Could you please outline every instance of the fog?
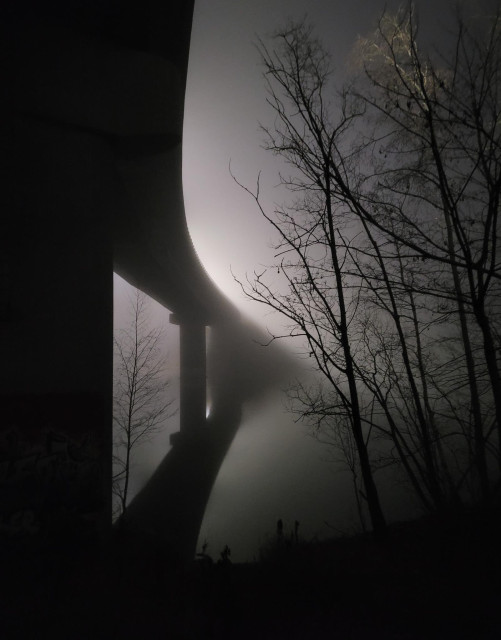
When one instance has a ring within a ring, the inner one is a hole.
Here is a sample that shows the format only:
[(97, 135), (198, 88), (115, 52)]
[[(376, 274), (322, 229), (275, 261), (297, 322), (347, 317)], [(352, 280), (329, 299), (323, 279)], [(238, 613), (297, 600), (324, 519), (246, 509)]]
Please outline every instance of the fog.
[[(307, 252), (290, 264), (263, 213), (285, 211), (297, 192), (284, 190), (284, 162), (263, 150), (262, 124), (273, 128), (276, 116), (268, 103), (255, 40), (306, 16), (332, 54), (337, 85), (342, 85), (350, 50), (358, 35), (370, 33), (385, 7), (392, 10), (401, 0), (197, 0), (176, 2), (52, 1), (32, 5), (11, 3), (5, 16), (7, 118), (3, 120), (7, 170), (0, 320), (4, 337), (3, 428), (0, 439), (2, 637), (230, 638), (361, 637), (501, 637), (499, 622), (501, 407), (499, 381), (499, 229), (495, 223), (501, 194), (499, 37), (494, 60), (468, 66), (464, 84), (448, 77), (419, 59), (416, 88), (418, 109), (401, 102), (398, 81), (374, 126), (372, 145), (347, 129), (340, 148), (349, 152), (328, 165), (325, 150), (337, 146), (329, 125), (300, 128), (297, 143), (282, 146), (304, 161), (305, 130), (319, 131), (330, 140), (313, 162), (308, 188), (326, 196), (320, 208), (315, 195), (292, 215), (293, 241)], [(451, 47), (444, 24), (455, 7), (476, 11), (500, 0), (415, 0), (425, 38)], [(458, 99), (457, 109), (437, 108), (454, 129), (424, 145), (433, 124), (431, 105), (444, 93)], [(357, 186), (333, 218), (331, 195), (346, 193), (330, 175), (347, 166)], [(396, 109), (407, 114), (388, 146), (393, 163), (376, 162)], [(286, 320), (244, 292), (258, 277), (254, 298), (305, 311)], [(321, 213), (312, 228), (301, 221), (301, 213)], [(136, 286), (148, 295), (145, 325)], [(450, 182), (439, 161), (443, 147), (451, 168)], [(411, 200), (390, 215), (383, 190), (390, 203)], [(476, 78), (489, 99), (477, 101)], [(355, 238), (360, 212), (366, 234)], [(371, 124), (362, 110), (360, 134)], [(259, 207), (252, 197), (260, 175)], [(405, 123), (416, 119), (415, 137)], [(315, 237), (322, 225), (330, 235)]]
[[(225, 1), (209, 2), (196, 2), (193, 25), (185, 109), (183, 153), (183, 181), (187, 223), (197, 254), (212, 280), (240, 311), (245, 322), (249, 318), (264, 331), (281, 332), (282, 321), (261, 305), (248, 302), (234, 276), (240, 280), (273, 259), (270, 228), (260, 216), (251, 198), (233, 181), (228, 165), (240, 181), (252, 188), (259, 171), (266, 206), (270, 206), (284, 195), (276, 190), (278, 166), (262, 149), (258, 121), (269, 121), (258, 58), (254, 46), (257, 36), (266, 36), (290, 17), (299, 18), (308, 10), (310, 20), (319, 26), (321, 35), (326, 35), (321, 16), (334, 15), (336, 67), (341, 71), (357, 34), (372, 27), (383, 5), (367, 12), (365, 2), (359, 0), (351, 6), (321, 2), (311, 5), (299, 0), (288, 4), (286, 12), (282, 1), (243, 3)], [(266, 540), (274, 535), (277, 520), (282, 518), (286, 532), (293, 529), (296, 519), (300, 524), (299, 533), (305, 540), (352, 533), (360, 530), (351, 476), (336, 450), (314, 438), (308, 425), (297, 423), (286, 407), (286, 388), (293, 376), (305, 380), (313, 375), (294, 352), (299, 345), (289, 342), (282, 345), (288, 359), (283, 375), (244, 403), (241, 424), (215, 481), (199, 536), (198, 549), (206, 542), (208, 552), (216, 558), (226, 544), (231, 548), (234, 561), (253, 560)], [(133, 498), (142, 488), (170, 448), (169, 436), (179, 430), (179, 412), (166, 422), (155, 439), (139, 447), (134, 455), (129, 499)], [(164, 350), (169, 383), (166, 394), (176, 402), (179, 394), (179, 329), (168, 321), (169, 312), (151, 300), (152, 325), (164, 327)], [(414, 509), (407, 501), (405, 491), (379, 476), (378, 481), (383, 501), (392, 499), (392, 518), (407, 517)], [(115, 275), (115, 332), (127, 322), (127, 302), (133, 289)], [(257, 380), (266, 369), (265, 347), (254, 346), (254, 372), (246, 372)]]
[[(207, 542), (207, 552), (217, 558), (226, 544), (231, 548), (233, 561), (251, 561), (259, 556), (259, 550), (275, 533), (276, 522), (282, 518), (286, 533), (293, 531), (295, 520), (300, 521), (299, 534), (305, 541), (360, 532), (361, 525), (357, 512), (350, 472), (340, 460), (340, 454), (331, 446), (318, 441), (306, 424), (296, 422), (287, 405), (286, 387), (289, 381), (284, 369), (284, 376), (272, 385), (256, 392), (244, 403), (241, 424), (215, 481), (199, 536), (198, 550)], [(179, 431), (179, 411), (166, 421), (156, 435), (133, 452), (129, 501), (142, 489), (171, 447), (169, 440), (172, 433)], [(164, 330), (162, 347), (165, 358), (167, 380), (166, 399), (173, 399), (173, 410), (177, 409), (179, 389), (179, 328), (169, 323), (169, 311), (150, 298), (149, 307), (152, 327), (162, 326)], [(379, 478), (384, 500), (391, 501), (392, 518), (397, 520), (410, 516), (415, 510), (402, 487), (395, 486), (395, 480)], [(130, 321), (129, 306), (134, 289), (116, 274), (114, 278), (115, 308), (115, 334)], [(304, 381), (314, 377), (288, 344), (276, 357), (279, 363), (285, 358), (289, 360), (288, 370)], [(254, 374), (247, 370), (246, 375), (260, 376), (260, 361), (265, 368), (270, 356), (270, 348), (255, 344), (254, 362), (245, 366), (254, 368)]]
[[(341, 84), (350, 52), (357, 37), (373, 29), (386, 3), (367, 3), (361, 0), (349, 4), (319, 1), (312, 4), (297, 0), (286, 5), (281, 0), (234, 3), (229, 0), (199, 1), (195, 5), (185, 107), (183, 154), (183, 187), (188, 227), (198, 257), (214, 283), (241, 313), (245, 323), (249, 318), (260, 330), (282, 333), (283, 321), (262, 306), (246, 299), (238, 282), (273, 261), (272, 232), (250, 196), (233, 181), (232, 174), (252, 190), (260, 171), (262, 203), (268, 211), (283, 200), (283, 192), (276, 188), (280, 165), (261, 148), (262, 138), (258, 122), (269, 124), (272, 117), (266, 103), (258, 55), (254, 46), (258, 36), (266, 37), (290, 18), (308, 17), (333, 54), (336, 79)], [(297, 356), (297, 346), (291, 341), (282, 343), (282, 353), (287, 354), (284, 375), (263, 386), (244, 403), (241, 424), (215, 482), (200, 533), (198, 547), (207, 542), (209, 552), (216, 557), (226, 544), (231, 548), (234, 560), (252, 560), (269, 535), (273, 537), (277, 520), (283, 519), (286, 531), (292, 529), (296, 520), (300, 522), (300, 535), (307, 539), (352, 533), (360, 529), (350, 472), (340, 460), (340, 454), (314, 438), (307, 424), (294, 422), (294, 416), (287, 410), (285, 389), (293, 376), (309, 381), (314, 375)], [(169, 436), (179, 429), (179, 414), (168, 420), (159, 436), (136, 452), (130, 498), (141, 489), (170, 447)], [(376, 475), (383, 506), (390, 520), (406, 519), (417, 512), (400, 479), (381, 469)], [(151, 302), (152, 320), (165, 328), (165, 350), (169, 381), (168, 392), (175, 400), (179, 392), (179, 329), (168, 322), (168, 311)], [(421, 31), (432, 40), (447, 29), (446, 21), (453, 16), (448, 0), (442, 0), (431, 8), (426, 2), (417, 2)], [(126, 302), (131, 289), (119, 277), (115, 278), (115, 330), (126, 321)], [(267, 367), (258, 354), (267, 348), (254, 345), (254, 368), (248, 371), (249, 389)], [(463, 2), (463, 10), (471, 10), (473, 3)]]

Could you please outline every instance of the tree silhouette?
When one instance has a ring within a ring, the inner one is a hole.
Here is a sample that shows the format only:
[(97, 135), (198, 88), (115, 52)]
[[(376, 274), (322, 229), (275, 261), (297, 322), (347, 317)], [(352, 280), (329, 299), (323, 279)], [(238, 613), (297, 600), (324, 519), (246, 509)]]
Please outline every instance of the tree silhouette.
[(168, 382), (165, 369), (165, 356), (161, 350), (162, 328), (151, 327), (147, 296), (137, 289), (130, 300), (130, 322), (127, 328), (121, 330), (114, 340), (115, 354), (114, 405), (113, 421), (114, 419), (113, 493), (118, 500), (114, 513), (125, 520), (133, 454), (140, 445), (149, 440), (158, 432), (166, 418), (173, 416), (172, 406), (173, 401), (167, 399)]
[[(286, 334), (300, 339), (324, 383), (311, 389), (299, 384), (292, 391), (296, 411), (323, 433), (335, 430), (334, 442), (354, 445), (358, 457), (349, 460), (352, 472), (363, 479), (362, 493), (376, 534), (385, 530), (373, 471), (391, 464), (399, 468), (425, 509), (433, 511), (491, 496), (496, 463), (501, 461), (500, 431), (499, 320), (500, 271), (498, 214), (501, 190), (501, 29), (498, 15), (470, 27), (458, 20), (455, 47), (433, 57), (420, 48), (412, 4), (396, 15), (385, 12), (375, 33), (357, 42), (352, 59), (353, 78), (341, 91), (333, 91), (330, 56), (305, 22), (295, 23), (276, 33), (271, 45), (259, 44), (268, 97), (275, 116), (274, 127), (264, 127), (265, 148), (284, 159), (291, 172), (279, 177), (293, 199), (269, 213), (264, 207), (258, 188), (252, 193), (261, 212), (277, 232), (276, 264), (257, 272), (242, 285), (247, 295), (282, 314), (289, 321)], [(338, 435), (348, 428), (349, 438)]]

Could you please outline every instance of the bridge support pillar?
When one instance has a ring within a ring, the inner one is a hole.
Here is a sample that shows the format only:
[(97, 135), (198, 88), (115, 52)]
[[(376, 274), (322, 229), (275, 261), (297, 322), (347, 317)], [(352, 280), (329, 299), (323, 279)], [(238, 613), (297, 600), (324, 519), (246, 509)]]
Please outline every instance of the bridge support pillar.
[(188, 436), (202, 428), (206, 421), (206, 347), (205, 324), (180, 318), (173, 314), (170, 318), (170, 322), (180, 326), (180, 437)]

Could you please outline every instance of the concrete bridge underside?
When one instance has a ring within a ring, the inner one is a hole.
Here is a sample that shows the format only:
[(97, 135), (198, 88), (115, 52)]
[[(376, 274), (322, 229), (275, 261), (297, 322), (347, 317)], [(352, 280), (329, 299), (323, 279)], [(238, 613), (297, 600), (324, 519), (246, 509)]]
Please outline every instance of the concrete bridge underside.
[[(132, 529), (174, 550), (183, 561), (192, 557), (205, 507), (214, 479), (239, 424), (242, 401), (256, 390), (253, 381), (236, 376), (235, 359), (246, 363), (247, 342), (236, 312), (208, 278), (193, 249), (184, 214), (181, 171), (183, 114), (193, 1), (133, 0), (47, 0), (27, 8), (25, 3), (10, 3), (3, 20), (5, 115), (2, 119), (7, 184), (2, 192), (0, 327), (2, 331), (3, 378), (1, 387), (3, 412), (0, 451), (3, 478), (0, 486), (2, 535), (34, 540), (34, 544), (74, 545), (77, 541), (107, 538), (111, 519), (112, 278), (113, 270), (171, 310), (181, 327), (183, 360), (180, 436), (144, 491), (132, 503), (129, 516)], [(205, 366), (204, 326), (211, 325), (213, 338), (209, 353), (213, 406), (209, 425), (205, 419), (204, 381), (194, 380), (188, 372), (194, 361), (200, 372)]]

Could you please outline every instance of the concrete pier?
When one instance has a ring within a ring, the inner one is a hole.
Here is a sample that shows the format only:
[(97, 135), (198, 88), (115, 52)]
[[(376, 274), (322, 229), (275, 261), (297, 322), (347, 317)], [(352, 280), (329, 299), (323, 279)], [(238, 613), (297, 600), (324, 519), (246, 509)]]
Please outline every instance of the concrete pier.
[(170, 317), (170, 323), (180, 326), (180, 432), (182, 436), (197, 433), (206, 423), (207, 394), (206, 389), (206, 329), (205, 325), (192, 319), (184, 320), (173, 313)]

